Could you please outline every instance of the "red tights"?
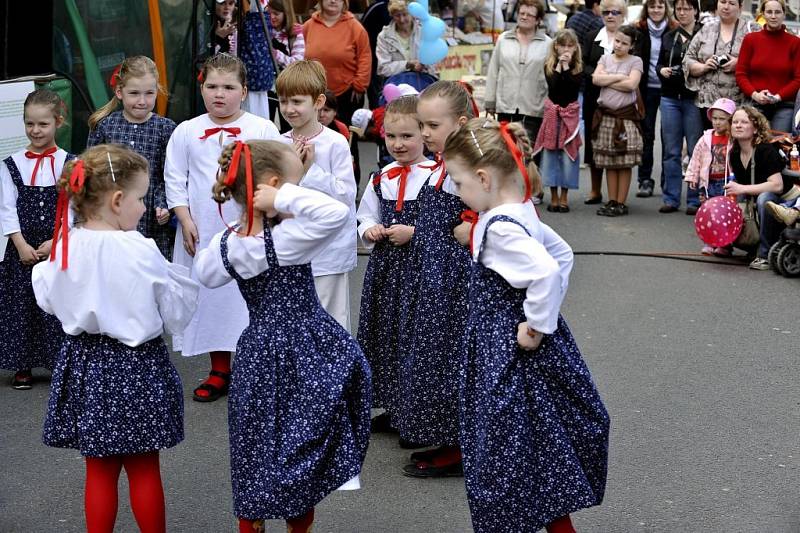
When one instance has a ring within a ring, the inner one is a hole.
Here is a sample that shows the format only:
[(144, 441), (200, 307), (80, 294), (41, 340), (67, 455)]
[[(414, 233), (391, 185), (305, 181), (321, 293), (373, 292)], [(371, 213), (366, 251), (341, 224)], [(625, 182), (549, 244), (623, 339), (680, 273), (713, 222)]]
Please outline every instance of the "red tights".
[[(308, 533), (310, 530), (314, 520), (314, 508), (313, 508), (302, 516), (291, 518), (286, 520), (288, 533)], [(239, 518), (239, 533), (253, 533), (260, 530), (255, 529), (256, 521)]]
[(160, 473), (158, 451), (141, 454), (121, 455), (98, 458), (86, 457), (85, 513), (88, 533), (111, 533), (114, 529), (118, 505), (118, 481), (121, 470), (124, 466), (128, 478), (132, 511), (142, 533), (162, 533), (166, 532), (164, 497)]
[[(229, 352), (213, 351), (215, 352), (210, 352), (211, 366), (211, 370), (226, 374), (230, 374), (231, 370), (231, 353)], [(225, 382), (221, 377), (211, 375), (203, 382), (218, 388), (222, 388), (225, 384)], [(200, 396), (207, 396), (209, 395), (208, 391), (200, 390), (196, 393)]]
[(546, 526), (547, 533), (576, 533), (576, 532), (573, 526), (569, 515), (565, 515), (555, 520)]

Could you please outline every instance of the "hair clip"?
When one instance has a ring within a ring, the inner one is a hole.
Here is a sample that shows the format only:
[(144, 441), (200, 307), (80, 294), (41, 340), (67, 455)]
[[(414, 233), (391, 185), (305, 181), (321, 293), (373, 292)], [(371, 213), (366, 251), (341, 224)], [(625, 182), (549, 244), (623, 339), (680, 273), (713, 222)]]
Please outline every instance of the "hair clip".
[(107, 151), (107, 157), (111, 174), (112, 180), (116, 184), (116, 180), (114, 171), (111, 159), (110, 152)]
[(487, 117), (483, 124), (482, 123), (481, 128), (487, 128), (491, 126), (492, 125), (493, 119), (491, 119)]
[(475, 134), (474, 131), (470, 130), (469, 132), (476, 147), (481, 157), (485, 156), (484, 155), (484, 152), (482, 150)]

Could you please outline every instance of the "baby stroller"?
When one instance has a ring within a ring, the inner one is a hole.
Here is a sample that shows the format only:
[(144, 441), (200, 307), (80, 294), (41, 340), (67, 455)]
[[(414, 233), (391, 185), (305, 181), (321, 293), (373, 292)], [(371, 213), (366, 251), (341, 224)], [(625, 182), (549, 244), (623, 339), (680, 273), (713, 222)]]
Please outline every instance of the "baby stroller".
[(786, 228), (782, 233), (780, 239), (770, 249), (768, 257), (771, 269), (785, 277), (796, 277), (800, 276), (800, 227), (794, 227)]

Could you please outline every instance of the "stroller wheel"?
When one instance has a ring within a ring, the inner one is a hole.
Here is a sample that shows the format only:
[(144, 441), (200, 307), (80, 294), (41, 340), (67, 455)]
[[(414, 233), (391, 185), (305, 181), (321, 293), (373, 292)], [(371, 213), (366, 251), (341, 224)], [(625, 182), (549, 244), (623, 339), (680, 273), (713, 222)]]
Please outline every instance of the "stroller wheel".
[(771, 246), (768, 255), (768, 261), (771, 269), (776, 273), (780, 273), (778, 269), (777, 261), (777, 257), (780, 250), (786, 243), (782, 238)]
[(788, 243), (778, 252), (777, 262), (782, 274), (786, 277), (796, 277), (800, 276), (800, 244), (796, 243)]

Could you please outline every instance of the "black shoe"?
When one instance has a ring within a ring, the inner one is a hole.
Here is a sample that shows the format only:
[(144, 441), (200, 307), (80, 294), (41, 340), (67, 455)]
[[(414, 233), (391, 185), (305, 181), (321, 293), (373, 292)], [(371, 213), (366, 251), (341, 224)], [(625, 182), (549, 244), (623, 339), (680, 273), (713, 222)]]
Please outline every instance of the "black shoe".
[(371, 433), (397, 433), (397, 431), (391, 424), (391, 420), (390, 416), (388, 412), (383, 413), (371, 419)]
[(597, 210), (596, 214), (600, 216), (618, 216), (612, 213), (614, 209), (618, 202), (611, 200), (602, 207)]
[(558, 205), (555, 205), (549, 204), (546, 209), (549, 212), (560, 212), (560, 209)]
[(403, 449), (416, 449), (425, 448), (431, 445), (427, 443), (419, 443), (400, 438), (398, 441), (399, 446)]
[(422, 462), (406, 465), (403, 469), (403, 474), (409, 477), (424, 478), (459, 477), (463, 477), (463, 463), (460, 461), (456, 463), (441, 467), (437, 467), (429, 463)]
[(599, 204), (602, 203), (602, 196), (597, 196), (595, 197), (591, 197), (584, 200), (584, 204), (589, 205)]
[(672, 213), (678, 211), (678, 207), (671, 205), (667, 204), (663, 204), (659, 209), (659, 213)]
[(636, 196), (640, 198), (644, 198), (651, 197), (653, 194), (654, 187), (653, 183), (649, 181), (646, 181), (641, 183), (637, 192)]
[(31, 370), (23, 370), (16, 373), (12, 381), (11, 386), (13, 389), (20, 390), (31, 390), (33, 383), (33, 379), (32, 375)]
[(628, 206), (625, 204), (617, 203), (614, 207), (615, 215), (613, 216), (625, 216), (629, 214)]
[(698, 206), (687, 206), (686, 211), (686, 215), (693, 216), (695, 216), (698, 210)]

